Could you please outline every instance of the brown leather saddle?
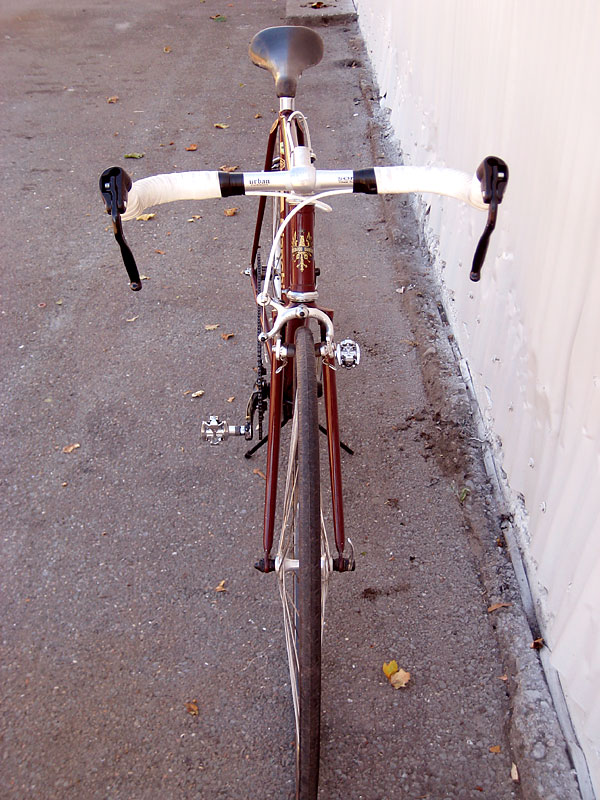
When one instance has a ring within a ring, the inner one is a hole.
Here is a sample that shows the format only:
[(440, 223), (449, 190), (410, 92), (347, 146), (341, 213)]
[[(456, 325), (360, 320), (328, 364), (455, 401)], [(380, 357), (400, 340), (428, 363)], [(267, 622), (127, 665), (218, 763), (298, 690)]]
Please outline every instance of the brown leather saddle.
[(270, 71), (275, 80), (277, 97), (295, 97), (298, 79), (306, 68), (318, 64), (323, 57), (323, 40), (313, 29), (301, 26), (279, 26), (264, 29), (255, 35), (249, 47), (249, 54), (254, 64)]

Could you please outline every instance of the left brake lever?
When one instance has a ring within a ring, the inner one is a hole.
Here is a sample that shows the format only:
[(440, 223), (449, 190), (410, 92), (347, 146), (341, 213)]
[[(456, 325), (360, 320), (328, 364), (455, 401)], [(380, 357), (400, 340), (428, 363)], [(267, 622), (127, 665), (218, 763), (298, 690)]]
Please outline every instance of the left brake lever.
[(489, 156), (484, 159), (477, 169), (476, 176), (480, 180), (483, 199), (485, 203), (489, 205), (487, 222), (476, 249), (470, 274), (470, 279), (475, 282), (479, 281), (481, 271), (487, 252), (490, 238), (496, 224), (498, 207), (502, 201), (508, 181), (509, 171), (506, 162), (496, 156)]
[(138, 269), (132, 252), (125, 239), (122, 228), (121, 214), (125, 211), (126, 207), (128, 192), (132, 185), (132, 180), (126, 171), (119, 167), (111, 167), (103, 172), (100, 178), (100, 188), (104, 201), (107, 213), (111, 215), (114, 235), (119, 246), (123, 260), (130, 282), (130, 288), (134, 291), (139, 291), (142, 287)]

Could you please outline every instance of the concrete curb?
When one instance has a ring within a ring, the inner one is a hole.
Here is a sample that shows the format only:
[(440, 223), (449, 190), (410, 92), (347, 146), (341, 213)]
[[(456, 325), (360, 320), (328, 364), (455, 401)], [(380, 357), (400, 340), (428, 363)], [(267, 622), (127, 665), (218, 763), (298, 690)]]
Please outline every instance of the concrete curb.
[(292, 24), (312, 24), (317, 25), (333, 23), (343, 23), (356, 20), (357, 14), (353, 0), (326, 0), (321, 3), (315, 3), (308, 0), (286, 0), (286, 17), (288, 22)]

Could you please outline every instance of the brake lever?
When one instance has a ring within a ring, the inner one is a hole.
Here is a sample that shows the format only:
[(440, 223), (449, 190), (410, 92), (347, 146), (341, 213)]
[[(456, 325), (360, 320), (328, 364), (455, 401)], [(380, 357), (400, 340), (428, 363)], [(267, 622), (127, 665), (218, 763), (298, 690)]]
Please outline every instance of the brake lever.
[(481, 271), (487, 252), (490, 238), (496, 224), (498, 207), (502, 201), (508, 181), (509, 172), (506, 162), (496, 156), (489, 156), (483, 160), (477, 169), (476, 176), (480, 180), (483, 199), (484, 203), (489, 205), (487, 222), (476, 249), (470, 274), (470, 279), (475, 282), (479, 281)]
[(132, 252), (125, 239), (122, 228), (121, 214), (125, 211), (126, 207), (128, 192), (132, 185), (132, 180), (126, 171), (119, 167), (111, 167), (103, 172), (100, 178), (100, 190), (105, 204), (106, 212), (111, 215), (114, 235), (116, 240), (119, 245), (124, 264), (130, 281), (130, 288), (134, 291), (139, 291), (142, 287), (138, 269)]

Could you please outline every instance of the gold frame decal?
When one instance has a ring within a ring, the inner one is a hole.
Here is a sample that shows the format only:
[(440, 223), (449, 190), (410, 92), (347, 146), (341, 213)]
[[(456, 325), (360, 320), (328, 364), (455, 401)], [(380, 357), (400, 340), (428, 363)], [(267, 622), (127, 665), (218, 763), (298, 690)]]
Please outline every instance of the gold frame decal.
[(292, 237), (291, 247), (292, 259), (295, 267), (302, 273), (308, 266), (307, 261), (313, 258), (314, 254), (313, 247), (313, 240), (310, 232), (301, 234), (299, 242), (295, 230)]

